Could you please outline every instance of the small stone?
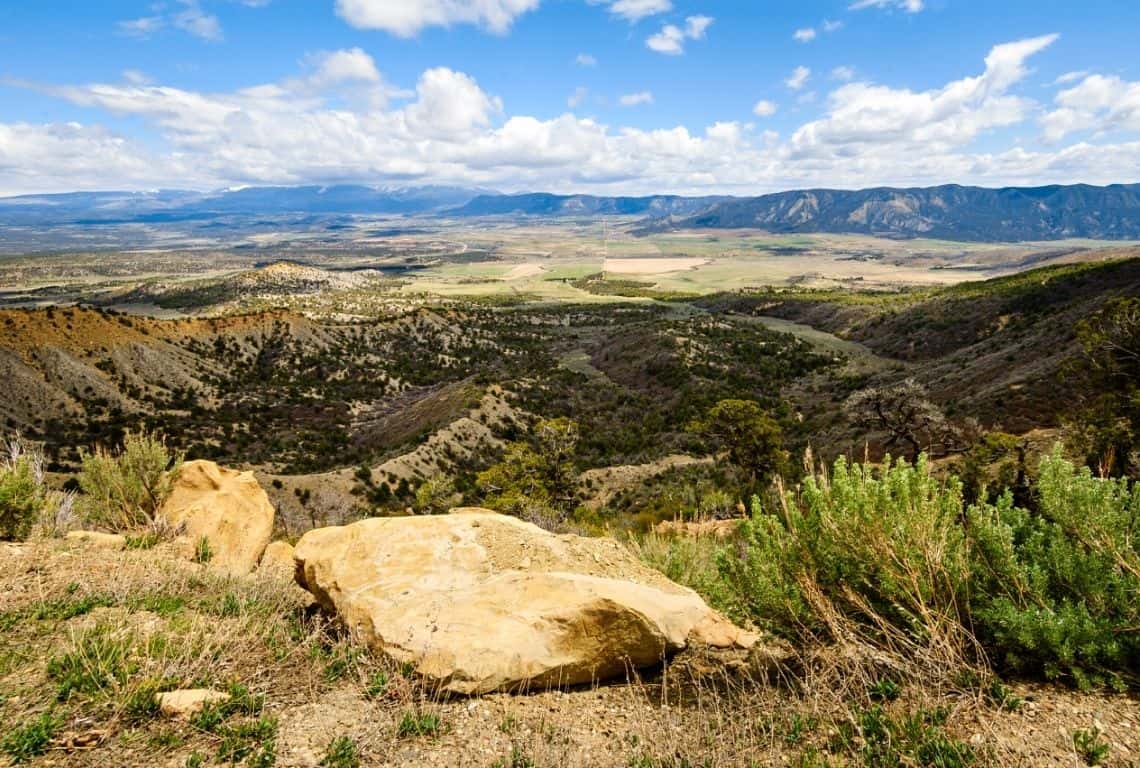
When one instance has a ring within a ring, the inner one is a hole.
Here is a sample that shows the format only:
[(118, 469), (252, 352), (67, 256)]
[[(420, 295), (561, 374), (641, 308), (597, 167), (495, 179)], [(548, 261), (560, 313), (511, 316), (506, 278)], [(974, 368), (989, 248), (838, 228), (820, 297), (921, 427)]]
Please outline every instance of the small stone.
[(82, 543), (101, 548), (116, 550), (126, 549), (126, 539), (123, 535), (81, 530), (68, 532), (65, 538), (69, 541)]
[(207, 705), (221, 703), (230, 699), (229, 694), (208, 689), (186, 689), (166, 692), (157, 695), (157, 700), (161, 714), (168, 717), (179, 718), (186, 718), (200, 711)]

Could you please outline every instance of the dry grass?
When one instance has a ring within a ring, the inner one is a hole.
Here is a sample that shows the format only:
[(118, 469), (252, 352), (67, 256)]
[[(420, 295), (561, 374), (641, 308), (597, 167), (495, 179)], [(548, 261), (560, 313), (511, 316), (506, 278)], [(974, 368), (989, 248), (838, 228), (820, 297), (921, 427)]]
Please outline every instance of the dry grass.
[[(372, 658), (307, 609), (306, 596), (291, 584), (266, 578), (228, 579), (176, 559), (162, 544), (151, 550), (116, 552), (52, 541), (0, 547), (0, 714), (5, 734), (24, 731), (46, 715), (55, 722), (44, 753), (30, 764), (89, 766), (184, 766), (196, 753), (212, 766), (220, 755), (240, 755), (245, 766), (317, 766), (336, 740), (341, 753), (357, 752), (366, 766), (440, 765), (516, 768), (558, 766), (632, 766), (636, 768), (793, 765), (870, 765), (869, 745), (884, 743), (867, 733), (869, 711), (896, 726), (921, 713), (946, 721), (929, 732), (971, 745), (978, 765), (1073, 765), (1072, 730), (1093, 727), (1094, 712), (1118, 756), (1140, 746), (1126, 725), (1140, 723), (1134, 701), (1031, 690), (1035, 703), (1005, 712), (978, 680), (939, 685), (902, 682), (896, 659), (872, 657), (860, 646), (791, 651), (791, 661), (716, 657), (690, 651), (663, 669), (631, 674), (622, 684), (469, 699), (442, 699), (384, 659)], [(161, 719), (146, 704), (154, 690), (202, 686), (237, 692), (240, 705), (215, 717), (183, 722)], [(1072, 697), (1050, 708), (1047, 724), (1038, 714), (1057, 697)], [(922, 765), (913, 749), (903, 755), (903, 765)], [(1037, 726), (1039, 735), (1031, 742), (1017, 739)], [(71, 691), (61, 697), (63, 683), (71, 679)]]

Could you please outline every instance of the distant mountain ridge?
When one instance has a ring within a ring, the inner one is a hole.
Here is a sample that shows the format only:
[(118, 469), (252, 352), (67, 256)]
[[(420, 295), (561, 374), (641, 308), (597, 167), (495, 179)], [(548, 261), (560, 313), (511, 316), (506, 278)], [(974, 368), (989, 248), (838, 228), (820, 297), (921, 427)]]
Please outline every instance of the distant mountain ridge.
[(853, 191), (826, 189), (790, 191), (745, 198), (722, 196), (689, 197), (673, 195), (629, 196), (566, 195), (545, 193), (501, 194), (487, 190), (445, 186), (375, 187), (360, 185), (249, 187), (207, 192), (170, 191), (142, 192), (85, 192), (0, 198), (0, 226), (50, 226), (60, 224), (152, 223), (211, 220), (231, 216), (298, 214), (312, 215), (433, 214), (460, 217), (503, 216), (558, 217), (612, 215), (645, 217), (637, 235), (677, 229), (760, 229), (776, 233), (849, 233), (901, 238), (925, 237), (969, 241), (1014, 241), (1074, 238), (1140, 239), (1140, 184), (1119, 184), (1102, 187), (1081, 185), (991, 189), (953, 185), (919, 188), (877, 188)]
[(974, 241), (1014, 241), (1074, 238), (1117, 239), (1140, 239), (1140, 184), (1101, 187), (1082, 185), (992, 189), (951, 185), (926, 188), (879, 188), (851, 191), (821, 189), (785, 192), (721, 202), (690, 216), (658, 222), (643, 229), (643, 233), (669, 228), (688, 229), (756, 228), (778, 233), (853, 233), (905, 238), (922, 237)]
[(725, 196), (687, 197), (673, 195), (610, 197), (602, 197), (590, 195), (561, 195), (546, 193), (527, 193), (511, 195), (481, 195), (448, 213), (459, 216), (519, 215), (550, 216), (599, 215), (643, 215), (653, 218), (689, 215), (734, 198)]
[(35, 195), (0, 198), (0, 224), (22, 224), (156, 222), (193, 220), (231, 215), (310, 214), (414, 214), (457, 207), (490, 190), (442, 186), (398, 187), (373, 187), (361, 185), (245, 187), (208, 192), (165, 190), (150, 192), (87, 192)]

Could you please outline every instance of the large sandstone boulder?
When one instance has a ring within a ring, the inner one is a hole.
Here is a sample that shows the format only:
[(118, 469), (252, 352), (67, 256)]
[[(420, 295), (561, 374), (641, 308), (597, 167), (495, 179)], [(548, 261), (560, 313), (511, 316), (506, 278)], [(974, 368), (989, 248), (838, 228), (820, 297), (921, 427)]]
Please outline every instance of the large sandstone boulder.
[(274, 509), (252, 473), (225, 469), (210, 461), (198, 460), (184, 463), (172, 490), (159, 512), (168, 524), (180, 530), (183, 548), (192, 554), (202, 537), (208, 541), (210, 550), (209, 567), (233, 575), (249, 574), (256, 567), (269, 541), (274, 526)]
[(631, 667), (651, 666), (693, 642), (723, 647), (749, 648), (757, 639), (712, 611), (697, 594), (643, 565), (627, 549), (612, 539), (553, 535), (529, 523), (484, 510), (467, 510), (447, 516), (369, 519), (345, 526), (309, 531), (296, 545), (297, 577), (326, 610), (334, 611), (359, 640), (414, 669), (445, 691), (463, 694), (587, 683), (619, 675)]

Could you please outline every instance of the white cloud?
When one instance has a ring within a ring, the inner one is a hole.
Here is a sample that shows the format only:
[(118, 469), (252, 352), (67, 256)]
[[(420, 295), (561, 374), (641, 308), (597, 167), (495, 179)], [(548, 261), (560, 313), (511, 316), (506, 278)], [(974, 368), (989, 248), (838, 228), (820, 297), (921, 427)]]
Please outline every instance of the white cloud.
[(1057, 77), (1051, 84), (1055, 86), (1073, 83), (1084, 78), (1090, 74), (1087, 70), (1082, 70), (1078, 71), (1073, 71), (1065, 73)]
[(312, 57), (316, 70), (309, 80), (317, 87), (325, 87), (336, 83), (349, 82), (378, 83), (382, 79), (379, 71), (372, 57), (359, 48), (325, 52)]
[(409, 126), (417, 133), (443, 138), (469, 134), (472, 130), (490, 125), (492, 114), (502, 112), (502, 101), (488, 96), (469, 75), (441, 67), (424, 71), (415, 90), (419, 100), (405, 108), (404, 114)]
[(768, 117), (774, 115), (778, 110), (778, 105), (769, 100), (760, 99), (754, 106), (752, 112), (759, 117)]
[(654, 103), (654, 95), (649, 91), (642, 91), (634, 93), (626, 94), (620, 97), (619, 102), (622, 106), (628, 107), (652, 104)]
[(1140, 131), (1140, 82), (1129, 82), (1118, 77), (1094, 74), (1086, 76), (1077, 86), (1059, 92), (1054, 99), (1056, 107), (1041, 119), (1045, 140), (1052, 142), (1060, 141), (1071, 133), (1090, 131), (1101, 133), (1116, 131)]
[(123, 79), (127, 82), (134, 85), (143, 85), (148, 84), (153, 81), (146, 73), (136, 69), (127, 69), (122, 72)]
[(592, 55), (584, 53), (580, 53), (576, 56), (575, 63), (578, 65), (584, 67), (593, 67), (597, 66), (597, 59)]
[(803, 88), (811, 77), (811, 69), (805, 66), (801, 65), (795, 68), (792, 73), (784, 82), (789, 89), (795, 90), (799, 90)]
[(567, 107), (573, 110), (585, 103), (589, 93), (586, 87), (579, 86), (574, 91), (567, 99)]
[(849, 82), (855, 78), (855, 71), (853, 67), (842, 65), (844, 66), (837, 66), (831, 70), (831, 75), (832, 79), (843, 82)]
[(1008, 94), (1009, 88), (1025, 77), (1027, 59), (1051, 44), (1058, 36), (1049, 35), (995, 46), (986, 58), (984, 74), (951, 82), (940, 89), (918, 92), (867, 83), (853, 83), (842, 86), (829, 96), (829, 114), (822, 119), (805, 124), (796, 131), (791, 140), (793, 152), (806, 156), (851, 156), (874, 153), (881, 147), (902, 148), (928, 154), (947, 152), (966, 144), (988, 129), (1016, 124), (1024, 120), (1033, 105), (1026, 99)]
[[(147, 133), (134, 139), (96, 123), (0, 123), (0, 193), (102, 188), (141, 189), (172, 186), (210, 188), (242, 184), (336, 183), (437, 183), (488, 186), (510, 191), (540, 190), (630, 194), (671, 192), (749, 194), (796, 187), (856, 187), (956, 182), (990, 185), (1120, 181), (1121, 173), (1140, 166), (1140, 141), (1106, 142), (1109, 130), (1135, 125), (1135, 112), (1127, 112), (1137, 84), (1101, 76), (1058, 94), (1052, 111), (1068, 109), (1100, 136), (1036, 151), (1022, 146), (994, 151), (974, 140), (991, 129), (1029, 123), (1038, 113), (1038, 106), (1015, 90), (1029, 78), (1028, 59), (1053, 41), (1051, 36), (998, 46), (986, 57), (984, 71), (923, 91), (868, 83), (843, 84), (820, 102), (821, 115), (784, 136), (743, 123), (722, 120), (694, 133), (681, 126), (649, 130), (601, 123), (568, 113), (547, 119), (513, 113), (468, 75), (448, 69), (427, 70), (399, 99), (367, 55), (354, 50), (314, 55), (294, 77), (221, 92), (198, 92), (133, 78), (111, 83), (40, 86), (41, 91), (89, 108), (84, 114), (127, 115), (133, 132), (141, 125)], [(370, 98), (379, 91), (390, 99)]]
[(918, 13), (924, 9), (924, 0), (857, 0), (848, 7), (852, 10), (860, 10), (870, 8), (889, 9), (896, 8), (904, 11), (908, 13)]
[(174, 26), (206, 41), (215, 42), (222, 40), (223, 36), (221, 25), (217, 17), (202, 10), (197, 0), (179, 0), (184, 7), (173, 15), (172, 22)]
[(843, 28), (844, 24), (841, 20), (835, 20), (825, 19), (822, 23), (822, 28), (825, 32), (829, 33), (837, 31)]
[(684, 51), (684, 32), (675, 25), (665, 25), (659, 32), (647, 38), (646, 44), (651, 50), (668, 55), (681, 55)]
[(694, 15), (686, 18), (685, 35), (691, 39), (704, 39), (707, 30), (715, 20), (711, 17), (702, 15)]
[(538, 7), (541, 0), (337, 0), (336, 9), (338, 14), (356, 28), (384, 30), (400, 37), (413, 37), (426, 27), (465, 24), (477, 25), (495, 33), (505, 33), (517, 17)]
[(143, 38), (147, 38), (163, 27), (165, 23), (164, 19), (159, 16), (150, 16), (127, 20), (118, 22), (117, 27), (120, 33), (129, 36)]
[(817, 36), (816, 29), (808, 27), (795, 30), (792, 38), (798, 42), (805, 43), (813, 41)]
[(650, 16), (668, 12), (673, 9), (671, 0), (613, 0), (609, 5), (609, 12), (630, 22), (635, 22)]
[(684, 45), (687, 40), (697, 40), (704, 39), (708, 28), (715, 20), (711, 17), (700, 15), (686, 17), (686, 23), (684, 29), (672, 24), (664, 25), (659, 32), (647, 38), (646, 44), (651, 50), (668, 55), (680, 55), (684, 53)]
[(167, 26), (172, 26), (209, 42), (216, 42), (222, 40), (224, 36), (220, 22), (216, 16), (203, 11), (198, 0), (177, 0), (177, 5), (167, 13), (163, 13), (163, 6), (155, 5), (153, 9), (159, 12), (154, 15), (121, 21), (116, 24), (120, 34), (146, 39)]

